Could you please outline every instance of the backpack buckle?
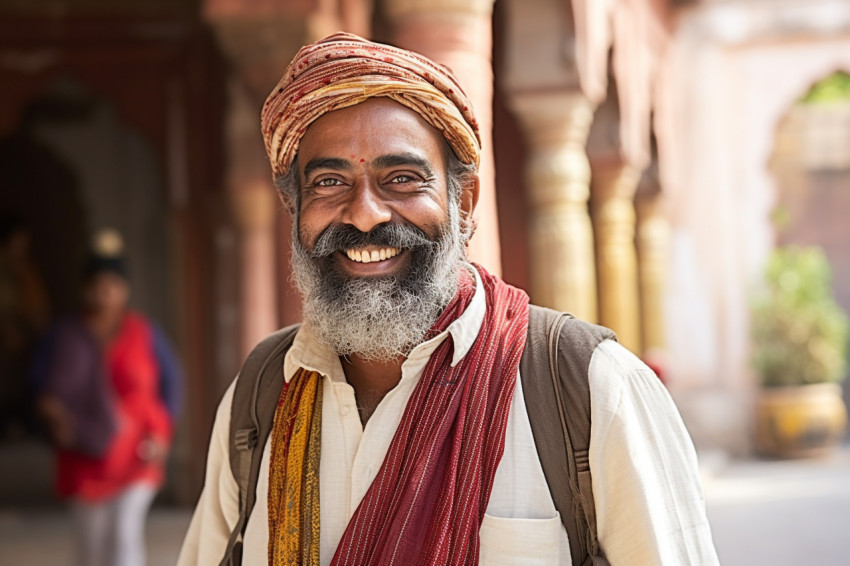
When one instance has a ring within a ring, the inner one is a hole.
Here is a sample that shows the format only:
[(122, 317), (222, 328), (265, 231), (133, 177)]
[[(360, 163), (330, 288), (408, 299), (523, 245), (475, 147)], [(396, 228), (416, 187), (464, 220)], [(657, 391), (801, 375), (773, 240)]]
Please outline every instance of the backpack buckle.
[(252, 428), (248, 429), (241, 429), (236, 431), (234, 440), (236, 449), (240, 451), (247, 451), (251, 450), (256, 446), (258, 438), (258, 433), (256, 428)]

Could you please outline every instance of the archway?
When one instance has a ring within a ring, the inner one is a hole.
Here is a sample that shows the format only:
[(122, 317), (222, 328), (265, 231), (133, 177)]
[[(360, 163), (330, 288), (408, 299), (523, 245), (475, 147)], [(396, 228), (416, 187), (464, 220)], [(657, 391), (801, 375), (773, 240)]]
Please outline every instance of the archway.
[(0, 501), (33, 503), (50, 501), (51, 462), (45, 445), (33, 441), (34, 420), (28, 412), (32, 355), (49, 322), (73, 312), (78, 304), (82, 272), (94, 231), (110, 226), (122, 232), (133, 290), (131, 305), (149, 314), (152, 319), (167, 327), (173, 326), (173, 297), (169, 235), (169, 218), (161, 166), (152, 143), (115, 113), (107, 99), (89, 93), (83, 85), (65, 75), (31, 96), (27, 104), (18, 110), (18, 127), (0, 141), (0, 212), (18, 218), (31, 237), (30, 254), (34, 270), (46, 291), (49, 318), (29, 335), (13, 374), (4, 371), (0, 398), (4, 418), (0, 430), (0, 444), (6, 456), (18, 462), (0, 490)]
[[(833, 288), (838, 304), (850, 314), (850, 256), (847, 252), (847, 244), (850, 240), (850, 226), (845, 219), (850, 206), (850, 74), (840, 69), (813, 84), (788, 110), (777, 126), (775, 146), (769, 165), (776, 184), (776, 245), (815, 245), (823, 248), (831, 264), (833, 275)], [(844, 391), (846, 401), (850, 401), (850, 385), (845, 380)]]

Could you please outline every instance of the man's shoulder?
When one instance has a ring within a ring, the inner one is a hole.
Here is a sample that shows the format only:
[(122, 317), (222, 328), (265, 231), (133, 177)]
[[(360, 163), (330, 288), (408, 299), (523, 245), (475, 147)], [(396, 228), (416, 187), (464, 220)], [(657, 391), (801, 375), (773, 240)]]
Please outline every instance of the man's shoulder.
[(565, 316), (572, 321), (573, 324), (588, 328), (597, 328), (606, 330), (612, 332), (609, 328), (586, 320), (568, 311), (563, 311), (540, 305), (529, 303), (530, 316), (536, 314), (539, 316)]
[(614, 371), (621, 374), (644, 371), (651, 371), (649, 367), (634, 353), (618, 342), (614, 340), (605, 340), (600, 342), (594, 353), (591, 363), (591, 370), (601, 370)]
[(648, 394), (653, 398), (664, 389), (662, 382), (648, 366), (636, 355), (618, 342), (607, 340), (600, 343), (593, 355), (588, 372), (588, 378), (593, 404), (608, 407), (605, 413), (617, 413), (619, 404), (624, 399), (644, 399)]
[(278, 329), (268, 334), (254, 346), (248, 356), (261, 354), (269, 351), (273, 351), (275, 347), (280, 345), (286, 341), (290, 344), (301, 327), (302, 323), (298, 322)]
[(570, 313), (551, 309), (546, 307), (529, 304), (529, 327), (531, 333), (543, 333), (546, 337), (554, 329), (556, 324), (561, 324), (559, 331), (559, 342), (562, 346), (571, 349), (582, 347), (591, 351), (599, 344), (607, 340), (617, 341), (616, 334), (609, 328), (581, 319)]
[[(562, 359), (561, 363), (578, 363), (586, 369), (591, 387), (598, 386), (604, 381), (607, 387), (619, 387), (624, 378), (631, 374), (651, 371), (641, 359), (618, 342), (615, 332), (607, 327), (584, 320), (566, 312), (562, 312), (535, 305), (530, 305), (529, 322), (532, 326), (530, 331), (532, 340), (528, 345), (533, 345), (535, 358), (547, 354), (548, 335), (553, 323), (558, 319), (563, 318), (563, 324), (559, 330), (558, 354)], [(536, 332), (537, 340), (532, 339)], [(545, 336), (547, 341), (541, 342)]]
[(296, 335), (301, 326), (301, 323), (296, 323), (291, 325), (281, 328), (267, 335), (255, 344), (243, 361), (236, 382), (242, 376), (252, 380), (259, 376), (265, 365), (268, 360), (282, 353), (286, 353), (293, 343)]

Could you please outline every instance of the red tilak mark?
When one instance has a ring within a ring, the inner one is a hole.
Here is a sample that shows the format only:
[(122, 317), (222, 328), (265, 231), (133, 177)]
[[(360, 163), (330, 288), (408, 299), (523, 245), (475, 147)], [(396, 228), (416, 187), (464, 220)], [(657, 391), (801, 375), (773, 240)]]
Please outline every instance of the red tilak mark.
[(364, 157), (363, 159), (362, 157), (360, 160), (361, 163), (364, 163), (365, 161)]

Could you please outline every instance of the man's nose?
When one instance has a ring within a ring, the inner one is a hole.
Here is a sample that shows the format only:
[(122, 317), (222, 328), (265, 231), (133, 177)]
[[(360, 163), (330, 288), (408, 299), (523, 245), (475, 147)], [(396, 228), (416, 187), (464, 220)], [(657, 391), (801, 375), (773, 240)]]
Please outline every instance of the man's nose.
[(357, 184), (346, 204), (341, 221), (351, 225), (365, 233), (377, 226), (389, 222), (392, 218), (392, 211), (382, 196), (378, 187), (370, 181), (365, 181)]

